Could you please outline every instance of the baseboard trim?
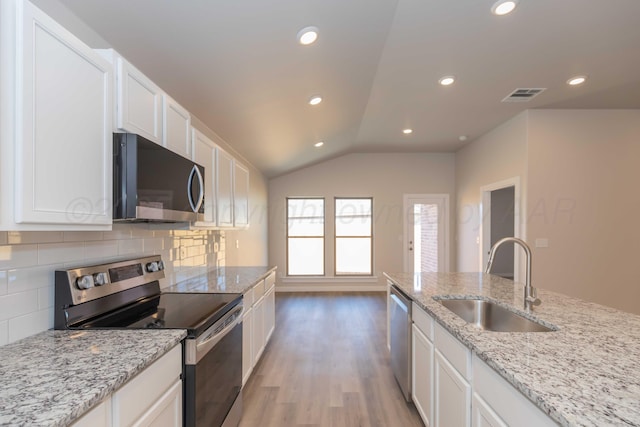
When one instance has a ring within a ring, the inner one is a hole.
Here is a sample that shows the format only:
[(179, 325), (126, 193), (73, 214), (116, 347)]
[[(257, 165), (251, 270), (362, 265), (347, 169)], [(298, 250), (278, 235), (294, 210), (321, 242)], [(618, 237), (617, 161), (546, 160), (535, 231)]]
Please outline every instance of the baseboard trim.
[(360, 291), (365, 292), (382, 292), (386, 291), (386, 286), (375, 284), (319, 284), (277, 285), (274, 292), (352, 292), (356, 292)]

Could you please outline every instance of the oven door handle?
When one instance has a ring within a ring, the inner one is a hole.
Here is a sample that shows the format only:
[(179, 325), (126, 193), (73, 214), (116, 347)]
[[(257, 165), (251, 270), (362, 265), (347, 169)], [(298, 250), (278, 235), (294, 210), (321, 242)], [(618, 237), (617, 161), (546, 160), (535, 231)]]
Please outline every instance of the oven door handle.
[(195, 340), (195, 354), (187, 354), (187, 365), (190, 361), (195, 364), (201, 359), (238, 324), (242, 322), (244, 309), (242, 305), (239, 305), (212, 326), (203, 334), (202, 338)]

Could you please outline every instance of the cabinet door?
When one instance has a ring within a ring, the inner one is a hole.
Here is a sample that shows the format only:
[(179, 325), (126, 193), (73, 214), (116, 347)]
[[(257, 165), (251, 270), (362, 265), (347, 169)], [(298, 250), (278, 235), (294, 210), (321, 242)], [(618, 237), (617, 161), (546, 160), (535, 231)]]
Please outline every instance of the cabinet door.
[(264, 329), (264, 297), (262, 297), (254, 304), (253, 309), (252, 345), (252, 350), (254, 367), (259, 360), (264, 349), (265, 340)]
[(433, 426), (433, 368), (434, 348), (433, 344), (420, 330), (414, 323), (412, 326), (412, 398), (417, 409), (426, 427)]
[(178, 380), (155, 402), (151, 408), (132, 424), (132, 427), (182, 427), (182, 382)]
[(189, 112), (166, 94), (163, 94), (163, 145), (175, 152), (187, 158), (191, 158), (191, 122)]
[(204, 200), (205, 212), (205, 222), (212, 225), (216, 225), (216, 199), (215, 195), (216, 179), (216, 154), (217, 148), (214, 143), (197, 129), (192, 128), (192, 160), (205, 167), (204, 180), (205, 178), (205, 196)]
[(109, 397), (85, 414), (80, 418), (72, 423), (69, 427), (109, 427), (112, 425), (111, 420), (111, 398)]
[(438, 350), (435, 350), (434, 383), (435, 407), (435, 412), (434, 425), (437, 427), (468, 427), (470, 423), (471, 393), (471, 388), (468, 382), (464, 378), (447, 360)]
[(269, 340), (275, 328), (275, 286), (271, 286), (271, 288), (267, 291), (265, 295), (264, 310), (264, 323), (265, 345)]
[(162, 90), (143, 74), (124, 59), (119, 56), (116, 60), (117, 68), (117, 77), (116, 126), (120, 130), (138, 134), (158, 144), (162, 144)]
[(219, 226), (226, 227), (233, 227), (233, 174), (234, 170), (233, 163), (233, 159), (229, 154), (218, 148), (217, 159), (217, 193), (218, 213), (217, 217)]
[(472, 408), (472, 427), (508, 427), (493, 410), (477, 393), (473, 393)]
[(234, 227), (247, 227), (249, 224), (249, 170), (244, 166), (234, 161), (234, 211)]
[(16, 113), (15, 222), (26, 224), (45, 224), (111, 225), (112, 219), (112, 65), (28, 1), (19, 1), (17, 5), (18, 20), (17, 55)]
[[(164, 403), (162, 408), (158, 408), (158, 402), (165, 402), (167, 406), (177, 404), (167, 395), (177, 384), (181, 384), (180, 376), (182, 371), (182, 346), (178, 345), (170, 351), (129, 381), (121, 388), (114, 393), (112, 399), (113, 427), (130, 426), (142, 419), (156, 418), (159, 413), (165, 412)], [(177, 385), (181, 391), (181, 385)], [(164, 415), (161, 419), (167, 419)], [(170, 413), (174, 410), (169, 409)]]
[(243, 378), (242, 382), (243, 386), (248, 380), (252, 371), (253, 365), (252, 338), (253, 340), (253, 311), (251, 307), (245, 306), (245, 312), (243, 316), (243, 333), (242, 366)]

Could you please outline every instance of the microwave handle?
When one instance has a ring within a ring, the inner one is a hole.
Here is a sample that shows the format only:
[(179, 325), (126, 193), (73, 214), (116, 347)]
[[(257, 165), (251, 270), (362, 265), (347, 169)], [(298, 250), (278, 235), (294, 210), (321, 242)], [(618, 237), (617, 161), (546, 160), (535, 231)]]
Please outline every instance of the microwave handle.
[[(198, 212), (203, 202), (204, 194), (204, 185), (202, 175), (195, 163), (189, 177), (188, 182), (188, 186), (187, 191), (189, 202), (193, 212)], [(198, 200), (196, 204), (192, 197), (192, 188), (194, 175), (196, 175), (198, 179), (199, 185), (199, 191)]]

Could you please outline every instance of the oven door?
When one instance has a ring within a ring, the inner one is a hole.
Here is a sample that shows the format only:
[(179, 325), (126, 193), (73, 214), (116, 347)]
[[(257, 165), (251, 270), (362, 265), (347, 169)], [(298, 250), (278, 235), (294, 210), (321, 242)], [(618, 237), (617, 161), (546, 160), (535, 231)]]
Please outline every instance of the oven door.
[(234, 308), (199, 337), (195, 339), (186, 340), (185, 389), (185, 427), (199, 427), (238, 426), (242, 409), (241, 386), (242, 388), (242, 304)]

